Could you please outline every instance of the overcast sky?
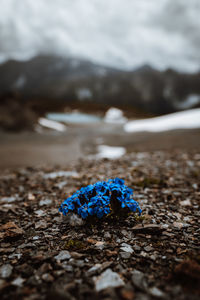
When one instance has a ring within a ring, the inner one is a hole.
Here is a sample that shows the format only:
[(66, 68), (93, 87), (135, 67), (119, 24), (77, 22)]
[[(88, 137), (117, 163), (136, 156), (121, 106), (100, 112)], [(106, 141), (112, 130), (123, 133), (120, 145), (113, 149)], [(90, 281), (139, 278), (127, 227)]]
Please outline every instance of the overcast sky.
[(200, 70), (200, 0), (72, 0), (0, 0), (0, 60), (4, 61), (11, 58), (23, 60), (39, 54), (58, 54), (64, 56), (77, 56), (104, 64), (126, 69), (131, 69), (146, 64), (162, 69), (170, 67), (186, 71)]

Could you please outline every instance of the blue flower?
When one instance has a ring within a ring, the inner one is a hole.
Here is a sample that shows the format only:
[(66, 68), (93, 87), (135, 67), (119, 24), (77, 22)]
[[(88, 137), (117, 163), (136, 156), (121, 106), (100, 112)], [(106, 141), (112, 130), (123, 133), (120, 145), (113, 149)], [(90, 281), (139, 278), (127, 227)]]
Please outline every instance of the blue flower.
[(86, 202), (85, 204), (78, 208), (78, 213), (84, 220), (88, 215), (88, 208)]
[[(133, 212), (139, 211), (137, 212), (141, 215), (141, 209), (139, 205), (136, 201), (132, 199), (133, 190), (125, 185), (123, 180), (119, 178), (109, 179), (108, 181), (98, 182), (92, 185), (88, 185), (87, 187), (83, 187), (79, 190), (75, 192), (72, 196), (64, 200), (59, 209), (65, 216), (69, 212), (73, 212), (79, 215), (84, 219), (90, 216), (101, 218), (109, 214), (113, 211), (120, 215), (120, 210), (125, 208), (129, 208)], [(117, 210), (112, 206), (116, 204)], [(117, 205), (117, 201), (119, 204), (121, 205)]]

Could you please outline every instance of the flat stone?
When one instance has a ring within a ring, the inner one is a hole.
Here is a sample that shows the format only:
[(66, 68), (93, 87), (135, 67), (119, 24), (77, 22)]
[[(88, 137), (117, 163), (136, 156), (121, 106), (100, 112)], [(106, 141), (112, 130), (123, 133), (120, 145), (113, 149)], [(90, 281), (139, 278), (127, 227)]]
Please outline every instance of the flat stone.
[(14, 253), (10, 255), (9, 254), (9, 259), (19, 259), (23, 256), (22, 255), (21, 253)]
[(101, 268), (102, 264), (96, 264), (90, 268), (87, 272), (88, 276), (95, 275)]
[(174, 221), (173, 226), (178, 229), (182, 229), (183, 227), (183, 223), (181, 222), (175, 222)]
[(42, 279), (46, 282), (53, 282), (54, 278), (51, 274), (46, 273), (42, 275)]
[(104, 238), (107, 239), (111, 239), (111, 234), (109, 232), (105, 232), (104, 234)]
[(114, 272), (110, 269), (105, 270), (100, 276), (96, 278), (97, 277), (93, 278), (93, 279), (95, 283), (95, 288), (97, 292), (98, 292), (105, 289), (110, 288), (114, 288), (124, 286), (124, 282), (120, 277), (118, 273)]
[(65, 221), (70, 224), (70, 225), (75, 227), (78, 226), (82, 226), (84, 223), (83, 219), (79, 216), (73, 213), (69, 213), (65, 216), (63, 216), (64, 221)]
[(12, 196), (10, 197), (6, 197), (0, 198), (0, 203), (12, 203), (20, 199), (19, 198), (18, 196)]
[(159, 234), (166, 229), (161, 226), (156, 224), (144, 224), (143, 226), (141, 225), (137, 225), (132, 228), (132, 231), (135, 233), (153, 234), (151, 235), (155, 234)]
[(65, 263), (65, 264), (62, 265), (62, 267), (65, 271), (69, 272), (73, 272), (73, 266)]
[(9, 278), (11, 276), (13, 268), (10, 264), (5, 264), (1, 266), (0, 271), (0, 277), (6, 279), (4, 278)]
[(61, 251), (56, 257), (55, 255), (55, 258), (56, 260), (61, 261), (66, 260), (71, 258), (71, 257), (70, 253), (66, 250)]
[(0, 226), (0, 240), (1, 238), (3, 239), (7, 237), (16, 237), (23, 234), (24, 233), (23, 229), (19, 228), (14, 222), (9, 221), (9, 222), (5, 224)]
[(40, 210), (35, 211), (35, 213), (37, 216), (38, 217), (44, 216), (45, 214), (45, 212), (44, 211), (39, 209)]
[(35, 229), (46, 229), (47, 228), (47, 224), (46, 221), (42, 220), (38, 221), (40, 222), (35, 223)]
[(124, 259), (129, 259), (131, 257), (131, 253), (129, 252), (120, 252), (120, 256)]
[(54, 185), (58, 188), (61, 189), (65, 186), (67, 185), (67, 181), (63, 181), (61, 182), (60, 182)]
[(134, 269), (136, 270), (133, 270), (132, 274), (132, 278), (131, 278), (133, 283), (138, 289), (142, 290), (146, 290), (147, 288), (147, 281), (146, 281), (144, 273), (141, 272), (141, 271)]
[(45, 200), (40, 200), (39, 204), (40, 206), (49, 205), (53, 202), (52, 201), (51, 199), (43, 199)]
[(153, 250), (154, 249), (150, 246), (146, 246), (145, 248), (144, 246), (144, 250), (147, 252), (149, 252)]
[(12, 285), (20, 287), (22, 286), (25, 280), (26, 279), (20, 278), (22, 277), (18, 277), (11, 282), (12, 284)]
[(76, 260), (72, 258), (73, 259), (70, 259), (69, 263), (74, 266), (75, 266), (79, 268), (81, 268), (85, 266), (85, 264), (84, 260)]
[(157, 257), (156, 255), (152, 254), (151, 256), (150, 254), (150, 259), (154, 261), (156, 261)]
[(124, 252), (131, 253), (135, 252), (134, 251), (130, 245), (125, 243), (122, 243), (121, 247), (119, 248)]
[(164, 292), (163, 292), (159, 289), (157, 287), (153, 287), (149, 289), (149, 292), (151, 296), (159, 298), (164, 298), (166, 296)]
[(33, 201), (36, 199), (34, 195), (32, 193), (28, 193), (28, 197), (27, 195), (28, 200)]
[(187, 199), (183, 201), (180, 201), (180, 205), (183, 206), (191, 206), (192, 204), (190, 200), (191, 199)]
[(105, 247), (105, 242), (101, 241), (98, 241), (95, 245), (96, 248), (100, 250), (103, 250)]
[(133, 245), (133, 249), (137, 252), (141, 251), (141, 247), (137, 245)]
[(43, 177), (43, 178), (48, 179), (54, 179), (58, 177), (78, 177), (78, 173), (75, 171), (59, 171), (57, 172), (53, 172), (44, 174)]

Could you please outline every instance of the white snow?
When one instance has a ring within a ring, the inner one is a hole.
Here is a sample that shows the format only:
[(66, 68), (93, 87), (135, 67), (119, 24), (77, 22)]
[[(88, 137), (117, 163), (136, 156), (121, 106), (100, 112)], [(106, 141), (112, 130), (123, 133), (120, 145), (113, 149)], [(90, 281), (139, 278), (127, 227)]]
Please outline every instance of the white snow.
[(154, 132), (159, 132), (178, 129), (191, 129), (200, 128), (200, 108), (196, 109), (193, 109), (166, 115), (164, 116), (147, 119), (146, 119), (131, 121), (124, 125), (124, 130), (127, 132), (139, 132), (143, 131)]
[(118, 124), (122, 123), (122, 124), (126, 122), (127, 120), (127, 118), (123, 116), (123, 112), (119, 109), (113, 107), (109, 109), (108, 110), (105, 115), (104, 120), (107, 123), (120, 123)]
[(46, 119), (47, 118), (39, 118), (38, 122), (40, 125), (48, 128), (51, 129), (58, 131), (63, 132), (67, 130), (67, 127), (64, 125), (58, 122)]
[(98, 153), (96, 156), (98, 158), (103, 158), (116, 159), (122, 156), (126, 153), (126, 149), (123, 147), (117, 147), (104, 145), (100, 145), (97, 147)]
[(188, 109), (192, 108), (196, 105), (200, 104), (200, 95), (198, 94), (190, 94), (185, 100), (177, 103), (177, 101), (175, 104), (176, 108), (181, 110), (182, 109)]

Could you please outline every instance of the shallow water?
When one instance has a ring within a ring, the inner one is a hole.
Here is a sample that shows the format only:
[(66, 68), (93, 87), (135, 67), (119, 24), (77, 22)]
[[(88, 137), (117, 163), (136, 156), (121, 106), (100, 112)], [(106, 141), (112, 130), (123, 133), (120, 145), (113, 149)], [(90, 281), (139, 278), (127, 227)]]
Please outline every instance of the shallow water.
[(54, 121), (66, 123), (73, 124), (84, 124), (100, 122), (101, 120), (101, 118), (95, 115), (82, 113), (78, 112), (74, 112), (70, 113), (49, 113), (45, 116), (49, 119)]

